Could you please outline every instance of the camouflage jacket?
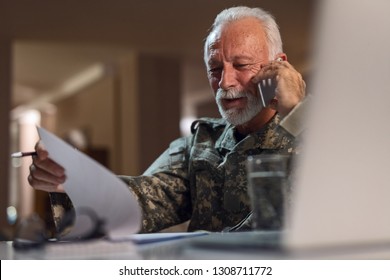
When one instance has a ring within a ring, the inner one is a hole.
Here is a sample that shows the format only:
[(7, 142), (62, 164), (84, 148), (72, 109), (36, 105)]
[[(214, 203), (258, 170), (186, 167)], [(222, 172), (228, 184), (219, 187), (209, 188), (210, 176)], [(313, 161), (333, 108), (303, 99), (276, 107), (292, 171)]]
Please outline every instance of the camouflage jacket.
[[(191, 136), (180, 138), (172, 142), (167, 150), (146, 170), (142, 176), (120, 176), (127, 184), (136, 197), (143, 212), (142, 232), (156, 232), (168, 227), (190, 220), (188, 231), (201, 230), (220, 231), (238, 224), (250, 214), (251, 209), (247, 189), (246, 162), (247, 157), (251, 155), (269, 153), (295, 153), (297, 146), (297, 142), (289, 129), (289, 124), (281, 127), (278, 114), (261, 130), (248, 135), (242, 139), (237, 139), (236, 129), (224, 120), (206, 118), (200, 119), (193, 124)], [(69, 201), (52, 197), (55, 222), (61, 218), (58, 213), (64, 212), (59, 205), (65, 205), (69, 208)]]
[(227, 227), (231, 227), (238, 223), (248, 215), (251, 209), (247, 191), (246, 162), (247, 156), (264, 153), (292, 153), (295, 149), (295, 142), (293, 137), (280, 129), (277, 129), (280, 117), (276, 116), (271, 122), (260, 131), (246, 136), (244, 139), (236, 139), (236, 130), (232, 125), (228, 124), (222, 119), (212, 119), (204, 118), (197, 121), (193, 124), (193, 134), (188, 137), (179, 138), (171, 143), (169, 147), (149, 168), (142, 176), (134, 177), (122, 177), (136, 195), (143, 211), (143, 220), (142, 231), (147, 232), (157, 231), (185, 221), (190, 220), (189, 231), (197, 230), (220, 231)]

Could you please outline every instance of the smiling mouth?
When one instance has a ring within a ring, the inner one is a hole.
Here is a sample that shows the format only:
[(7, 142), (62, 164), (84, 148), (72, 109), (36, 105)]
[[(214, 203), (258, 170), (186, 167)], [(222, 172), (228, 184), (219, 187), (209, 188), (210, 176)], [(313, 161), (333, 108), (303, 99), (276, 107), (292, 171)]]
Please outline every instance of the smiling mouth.
[(223, 99), (223, 102), (226, 109), (228, 109), (238, 107), (244, 107), (246, 104), (246, 97), (238, 97), (240, 98), (235, 98)]

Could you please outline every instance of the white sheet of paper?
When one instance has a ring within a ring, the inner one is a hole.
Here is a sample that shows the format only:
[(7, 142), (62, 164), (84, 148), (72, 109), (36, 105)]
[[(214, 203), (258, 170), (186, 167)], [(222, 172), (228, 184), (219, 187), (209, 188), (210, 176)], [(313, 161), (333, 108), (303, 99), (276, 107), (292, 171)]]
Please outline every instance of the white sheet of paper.
[(194, 232), (167, 232), (149, 233), (133, 234), (118, 241), (124, 241), (129, 240), (137, 244), (145, 244), (157, 242), (167, 241), (181, 239), (194, 237), (206, 235), (210, 234), (210, 232), (202, 231), (198, 231)]
[(120, 239), (125, 236), (138, 232), (141, 224), (141, 210), (136, 199), (124, 182), (106, 168), (46, 130), (38, 127), (38, 132), (43, 143), (49, 154), (50, 158), (65, 168), (65, 173), (67, 177), (64, 188), (74, 205), (76, 212), (76, 217), (75, 224), (68, 236), (75, 236), (84, 231), (88, 221), (87, 221), (78, 213), (78, 209), (85, 208), (93, 210), (98, 217), (103, 220), (105, 233), (112, 239)]

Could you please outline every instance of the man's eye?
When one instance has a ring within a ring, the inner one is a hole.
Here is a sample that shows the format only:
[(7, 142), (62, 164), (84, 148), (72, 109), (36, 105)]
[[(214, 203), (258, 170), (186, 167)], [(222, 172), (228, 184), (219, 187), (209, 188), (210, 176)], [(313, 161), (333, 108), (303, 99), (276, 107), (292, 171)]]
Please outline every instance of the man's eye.
[(248, 64), (235, 64), (234, 67), (238, 69), (241, 69), (246, 68), (250, 65)]
[(214, 68), (210, 68), (209, 71), (211, 73), (217, 73), (222, 71), (222, 67), (212, 67)]

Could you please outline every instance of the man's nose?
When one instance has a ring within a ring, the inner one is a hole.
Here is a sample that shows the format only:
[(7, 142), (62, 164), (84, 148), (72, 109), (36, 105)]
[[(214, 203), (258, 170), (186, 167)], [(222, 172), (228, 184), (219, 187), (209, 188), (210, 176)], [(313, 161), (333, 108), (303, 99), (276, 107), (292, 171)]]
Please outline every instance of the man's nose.
[(236, 74), (233, 67), (226, 66), (223, 70), (221, 76), (220, 82), (219, 83), (219, 87), (224, 90), (228, 90), (228, 89), (236, 87), (237, 83)]

